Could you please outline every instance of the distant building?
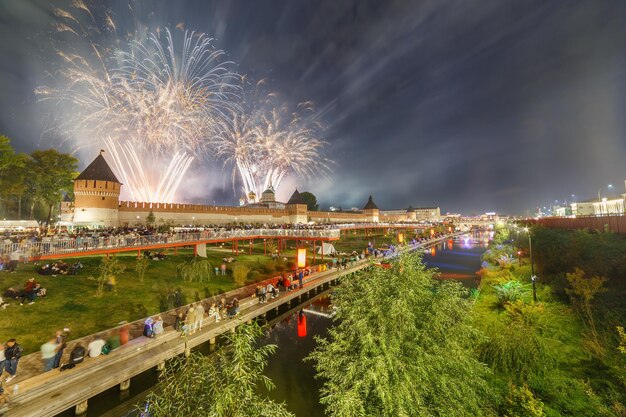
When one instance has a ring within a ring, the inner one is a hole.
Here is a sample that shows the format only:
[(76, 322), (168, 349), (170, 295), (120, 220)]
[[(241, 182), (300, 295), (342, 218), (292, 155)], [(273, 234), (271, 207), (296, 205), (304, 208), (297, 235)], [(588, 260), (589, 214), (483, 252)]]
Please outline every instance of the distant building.
[[(624, 194), (603, 197), (591, 199), (580, 202), (575, 202), (570, 204), (571, 208), (571, 214), (577, 216), (596, 216), (622, 214), (626, 213), (626, 191)], [(625, 182), (625, 188), (626, 186), (626, 180)]]
[(396, 221), (405, 221), (409, 222), (414, 221), (437, 221), (441, 220), (440, 207), (422, 207), (414, 208), (410, 205), (407, 209), (393, 210), (384, 210), (380, 212), (381, 221), (387, 221), (391, 222)]

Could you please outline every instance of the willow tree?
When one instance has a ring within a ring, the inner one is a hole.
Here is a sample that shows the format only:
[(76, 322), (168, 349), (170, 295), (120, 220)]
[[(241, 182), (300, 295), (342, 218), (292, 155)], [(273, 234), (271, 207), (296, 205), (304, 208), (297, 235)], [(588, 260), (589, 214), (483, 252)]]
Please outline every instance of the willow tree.
[(330, 330), (328, 339), (318, 339), (318, 348), (310, 355), (323, 382), (321, 399), (329, 416), (343, 417), (388, 416), (476, 416), (482, 414), (484, 400), (487, 396), (486, 367), (477, 360), (472, 348), (482, 337), (469, 321), (470, 307), (465, 290), (459, 283), (434, 280), (435, 272), (426, 268), (418, 254), (404, 256), (397, 260), (390, 269), (374, 268), (345, 281), (333, 293), (333, 303), (337, 309), (334, 325)]
[(262, 374), (269, 355), (275, 353), (276, 345), (257, 346), (257, 341), (262, 334), (261, 328), (256, 324), (238, 326), (236, 332), (227, 336), (231, 344), (219, 350), (215, 356), (205, 356), (194, 352), (187, 358), (179, 358), (172, 360), (163, 373), (156, 390), (148, 395), (147, 406), (151, 417), (183, 416), (188, 417), (294, 417), (283, 404), (276, 403), (269, 399), (258, 394), (257, 387), (262, 384), (268, 389), (274, 388), (272, 381)]

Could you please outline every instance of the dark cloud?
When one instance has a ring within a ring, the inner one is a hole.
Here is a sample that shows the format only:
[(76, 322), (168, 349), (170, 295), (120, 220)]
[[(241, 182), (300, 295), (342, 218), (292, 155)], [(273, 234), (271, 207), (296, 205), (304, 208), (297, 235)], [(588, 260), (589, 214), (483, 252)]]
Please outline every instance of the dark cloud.
[[(522, 2), (510, 0), (429, 0), (414, 2), (397, 0), (237, 1), (196, 1), (174, 2), (162, 0), (133, 4), (134, 18), (154, 24), (185, 24), (185, 28), (210, 33), (238, 64), (240, 71), (254, 78), (268, 78), (273, 88), (293, 103), (312, 99), (327, 126), (328, 156), (337, 162), (330, 182), (293, 180), (300, 188), (310, 188), (324, 205), (361, 206), (372, 193), (380, 206), (387, 208), (437, 204), (450, 211), (479, 212), (490, 210), (519, 213), (570, 195), (593, 196), (607, 182), (622, 184), (626, 151), (626, 3), (620, 0), (534, 0)], [(43, 49), (43, 37), (49, 24), (49, 2), (30, 0), (0, 0), (0, 131), (12, 136), (23, 150), (51, 142), (43, 135), (42, 111), (36, 106), (32, 91), (45, 72), (51, 52)], [(211, 179), (206, 200), (230, 198), (229, 174), (222, 180)], [(123, 18), (128, 2), (110, 1), (109, 7)]]

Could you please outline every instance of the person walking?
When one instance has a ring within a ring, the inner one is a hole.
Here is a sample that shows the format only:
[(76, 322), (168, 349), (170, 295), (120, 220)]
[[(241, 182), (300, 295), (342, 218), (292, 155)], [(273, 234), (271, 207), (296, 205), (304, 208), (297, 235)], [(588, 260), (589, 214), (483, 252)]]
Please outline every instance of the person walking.
[(189, 335), (193, 335), (195, 333), (196, 327), (196, 317), (195, 308), (193, 304), (191, 304), (190, 307), (187, 312), (186, 319), (186, 323), (188, 327), (189, 331)]
[(222, 276), (226, 275), (226, 264), (223, 262), (221, 265), (221, 274)]
[(201, 331), (203, 326), (204, 317), (205, 311), (203, 304), (199, 301), (195, 308), (195, 326), (196, 330)]
[(9, 373), (9, 377), (6, 378), (5, 382), (8, 383), (15, 378), (17, 371), (18, 364), (23, 352), (23, 348), (17, 343), (16, 339), (12, 338), (13, 339), (8, 340), (4, 351), (6, 360), (5, 365), (5, 370)]
[(43, 372), (47, 372), (53, 369), (55, 358), (58, 348), (57, 341), (56, 337), (51, 339), (42, 345), (40, 349), (42, 357), (43, 365)]
[(300, 270), (298, 275), (299, 287), (299, 288), (303, 288), (303, 280), (304, 274), (303, 270)]

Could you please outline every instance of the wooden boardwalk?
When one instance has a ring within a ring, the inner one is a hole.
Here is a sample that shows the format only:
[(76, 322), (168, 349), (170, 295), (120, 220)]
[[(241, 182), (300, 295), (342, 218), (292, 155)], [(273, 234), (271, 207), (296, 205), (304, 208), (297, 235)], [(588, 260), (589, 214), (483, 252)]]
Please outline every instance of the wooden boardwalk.
[[(240, 301), (241, 310), (237, 318), (223, 320), (218, 323), (205, 321), (203, 330), (185, 338), (181, 338), (179, 333), (168, 327), (164, 334), (155, 339), (140, 337), (132, 340), (106, 356), (102, 355), (96, 358), (87, 358), (73, 369), (62, 372), (54, 370), (19, 382), (19, 391), (13, 394), (9, 406), (0, 410), (0, 414), (7, 417), (52, 417), (72, 407), (86, 407), (87, 400), (106, 390), (119, 385), (121, 390), (128, 389), (130, 378), (150, 369), (162, 367), (165, 361), (207, 342), (214, 343), (216, 337), (233, 330), (239, 325), (265, 315), (285, 304), (299, 303), (303, 296), (309, 297), (337, 283), (340, 278), (371, 266), (371, 261), (366, 259), (344, 270), (330, 270), (313, 274), (305, 278), (303, 288), (288, 292), (284, 291), (276, 298), (272, 299), (261, 305), (256, 298), (249, 297)], [(451, 237), (450, 236), (430, 241), (408, 249), (417, 250), (433, 246)], [(14, 384), (6, 389), (11, 395)]]

